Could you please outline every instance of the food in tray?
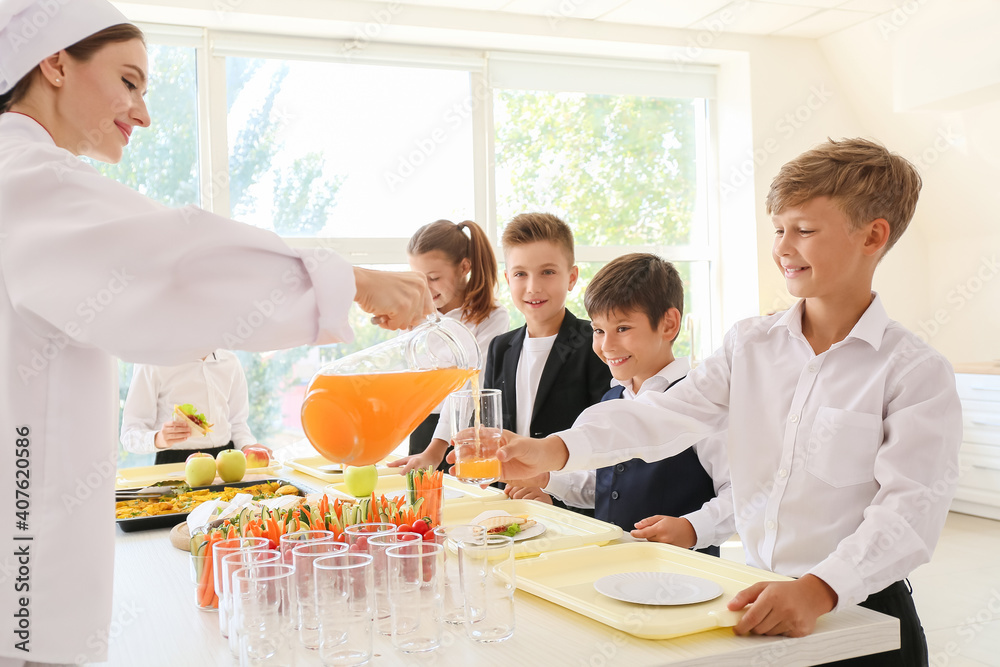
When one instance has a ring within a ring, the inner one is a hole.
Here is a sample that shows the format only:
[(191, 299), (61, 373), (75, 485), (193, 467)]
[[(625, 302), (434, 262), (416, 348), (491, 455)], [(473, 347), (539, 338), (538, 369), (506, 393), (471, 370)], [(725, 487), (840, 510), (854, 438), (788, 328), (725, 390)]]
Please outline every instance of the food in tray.
[[(334, 533), (336, 539), (342, 540), (345, 527), (360, 523), (383, 522), (395, 524), (402, 531), (425, 533), (430, 532), (430, 521), (424, 509), (424, 499), (419, 497), (414, 504), (407, 503), (403, 497), (391, 498), (371, 496), (357, 500), (331, 499), (325, 495), (304, 497), (292, 506), (274, 508), (255, 503), (245, 505), (227, 517), (214, 520), (204, 529), (195, 530), (191, 537), (192, 550), (198, 549), (207, 540), (241, 536), (267, 537), (271, 539), (273, 548), (277, 548), (281, 535), (302, 530), (328, 530)], [(274, 492), (280, 495), (284, 486)], [(298, 490), (288, 485), (288, 490)], [(234, 489), (239, 492), (248, 489)]]
[(208, 422), (204, 414), (197, 411), (193, 404), (174, 405), (174, 417), (179, 421), (187, 421), (192, 427), (194, 433), (203, 436), (208, 434), (211, 430), (212, 424)]
[(204, 502), (217, 499), (230, 500), (239, 493), (251, 494), (256, 499), (272, 498), (291, 493), (298, 493), (298, 489), (290, 485), (284, 485), (280, 482), (275, 481), (247, 487), (227, 487), (221, 491), (202, 489), (194, 490), (179, 486), (177, 495), (170, 497), (161, 496), (152, 498), (121, 501), (116, 503), (116, 519), (125, 519), (187, 513)]
[(506, 535), (512, 537), (535, 526), (537, 522), (529, 518), (525, 515), (500, 515), (491, 517), (477, 521), (478, 525), (484, 526), (487, 530), (487, 534)]

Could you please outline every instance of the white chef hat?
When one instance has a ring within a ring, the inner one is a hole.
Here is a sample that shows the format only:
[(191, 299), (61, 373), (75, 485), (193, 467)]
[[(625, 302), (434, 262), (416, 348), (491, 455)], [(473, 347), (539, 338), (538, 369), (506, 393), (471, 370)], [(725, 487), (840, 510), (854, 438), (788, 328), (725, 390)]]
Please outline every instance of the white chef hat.
[(106, 0), (0, 0), (0, 94), (6, 93), (44, 59), (108, 27), (129, 22), (125, 16)]

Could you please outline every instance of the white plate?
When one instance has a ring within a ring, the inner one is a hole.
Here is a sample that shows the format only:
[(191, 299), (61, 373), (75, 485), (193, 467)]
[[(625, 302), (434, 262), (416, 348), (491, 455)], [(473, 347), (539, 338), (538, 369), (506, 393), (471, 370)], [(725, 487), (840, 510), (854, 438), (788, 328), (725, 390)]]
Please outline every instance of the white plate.
[[(512, 538), (514, 542), (518, 542), (538, 536), (546, 532), (546, 526), (540, 522), (536, 521), (535, 525), (518, 533)], [(509, 513), (501, 510), (488, 510), (478, 515), (468, 522), (472, 524), (479, 524), (480, 521), (497, 516), (511, 516)]]
[(600, 593), (609, 597), (626, 602), (649, 605), (684, 605), (709, 601), (722, 595), (724, 589), (717, 583), (708, 579), (687, 575), (659, 572), (627, 572), (603, 577), (594, 582), (595, 589)]

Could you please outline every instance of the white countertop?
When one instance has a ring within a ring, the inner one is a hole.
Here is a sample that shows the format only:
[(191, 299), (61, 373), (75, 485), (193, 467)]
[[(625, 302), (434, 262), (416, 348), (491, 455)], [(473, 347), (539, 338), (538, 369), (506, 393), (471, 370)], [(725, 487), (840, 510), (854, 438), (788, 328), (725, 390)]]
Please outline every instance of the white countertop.
[[(516, 632), (509, 641), (485, 646), (467, 639), (461, 626), (446, 626), (444, 646), (424, 656), (406, 656), (396, 651), (387, 637), (377, 637), (375, 665), (425, 664), (448, 665), (604, 665), (623, 664), (635, 667), (650, 665), (699, 665), (712, 666), (781, 665), (785, 667), (815, 664), (899, 648), (897, 620), (857, 606), (820, 618), (815, 632), (806, 638), (738, 637), (726, 628), (669, 640), (641, 640), (519, 590), (516, 594)], [(116, 541), (114, 606), (108, 665), (150, 667), (188, 665), (237, 665), (218, 629), (217, 615), (194, 608), (194, 584), (190, 582), (189, 555), (169, 545), (167, 529), (128, 533), (119, 530)], [(303, 650), (299, 665), (319, 665), (317, 655)], [(281, 477), (300, 479), (320, 489), (325, 484), (294, 472)]]

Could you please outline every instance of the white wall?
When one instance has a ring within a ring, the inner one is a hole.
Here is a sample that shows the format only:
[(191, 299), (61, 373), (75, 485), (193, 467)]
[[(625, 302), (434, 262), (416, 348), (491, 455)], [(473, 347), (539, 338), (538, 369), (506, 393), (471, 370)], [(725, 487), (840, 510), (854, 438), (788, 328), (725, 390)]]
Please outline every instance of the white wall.
[(1000, 4), (975, 0), (925, 0), (856, 27), (820, 40), (821, 50), (842, 83), (842, 89), (870, 134), (918, 164), (924, 183), (915, 218), (900, 245), (888, 255), (877, 277), (877, 286), (885, 296), (891, 316), (919, 332), (954, 363), (1000, 360), (1000, 223), (1000, 96), (994, 80), (999, 77), (997, 40), (1000, 36)]

